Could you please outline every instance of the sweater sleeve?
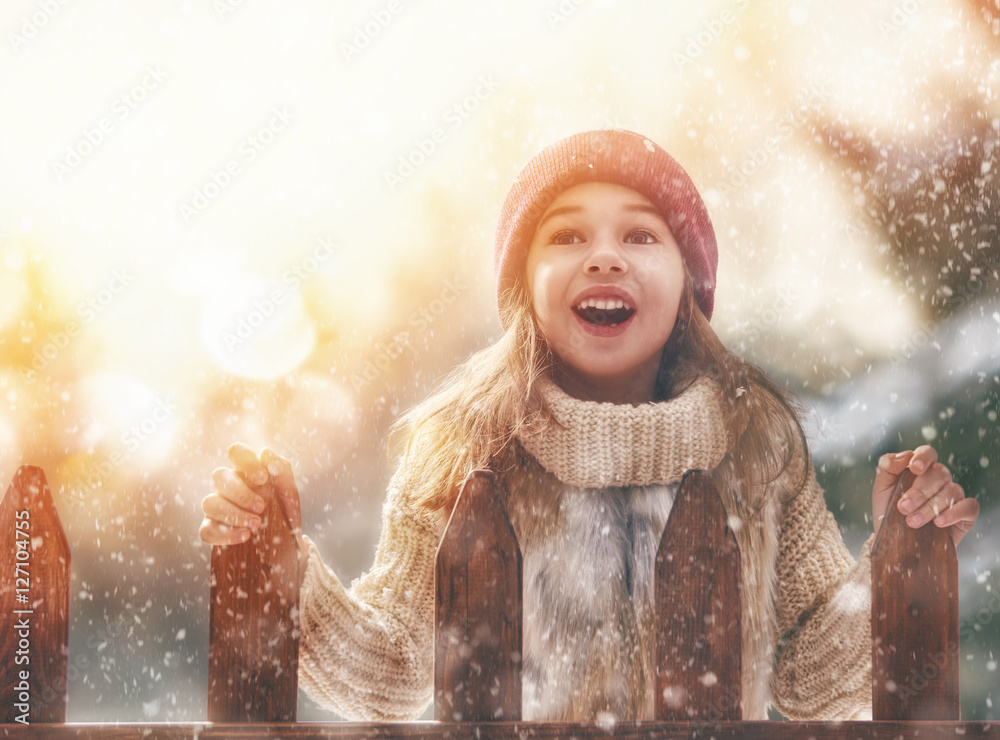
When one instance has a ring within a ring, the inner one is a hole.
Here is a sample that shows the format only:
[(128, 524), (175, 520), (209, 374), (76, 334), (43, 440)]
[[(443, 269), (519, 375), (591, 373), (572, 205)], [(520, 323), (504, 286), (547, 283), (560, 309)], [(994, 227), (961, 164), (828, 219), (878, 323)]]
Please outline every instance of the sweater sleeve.
[(383, 510), (381, 535), (372, 569), (345, 589), (335, 574), (323, 564), (315, 545), (310, 542), (306, 573), (300, 593), (300, 630), (299, 683), (311, 698), (348, 719), (368, 721), (413, 719), (419, 716), (433, 698), (433, 667), (434, 561), (440, 534), (431, 515), (403, 504), (397, 490), (391, 488)]
[(838, 525), (826, 505), (814, 473), (810, 468), (805, 489), (783, 507), (777, 567), (778, 635), (771, 689), (775, 706), (790, 719), (854, 720), (871, 718), (871, 536), (864, 545), (859, 560), (855, 562), (844, 544)]

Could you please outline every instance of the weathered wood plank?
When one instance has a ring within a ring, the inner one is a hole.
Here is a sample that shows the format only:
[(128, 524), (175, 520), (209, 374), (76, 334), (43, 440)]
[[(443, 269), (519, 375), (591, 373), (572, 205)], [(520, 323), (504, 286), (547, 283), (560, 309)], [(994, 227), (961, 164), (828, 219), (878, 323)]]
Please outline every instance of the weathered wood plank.
[(436, 608), (435, 616), (434, 713), (436, 719), (466, 722), (519, 719), (521, 715), (522, 579), (522, 559), (516, 537), (499, 496), (493, 472), (480, 470), (471, 472), (464, 482), (436, 555), (435, 576)]
[(17, 470), (0, 505), (0, 530), (4, 541), (0, 550), (0, 612), (4, 621), (0, 649), (0, 722), (47, 723), (62, 723), (66, 718), (69, 620), (70, 556), (69, 546), (43, 471), (39, 467), (23, 466)]
[(872, 548), (872, 658), (873, 718), (879, 720), (958, 720), (960, 716), (959, 683), (958, 570), (956, 553), (950, 534), (931, 523), (917, 529), (910, 528), (897, 508), (897, 501), (913, 482), (915, 477), (908, 469), (900, 478), (891, 496), (886, 515)]
[(90, 724), (46, 725), (35, 729), (16, 725), (0, 725), (0, 737), (35, 738), (42, 740), (144, 740), (151, 738), (166, 740), (221, 740), (251, 738), (290, 738), (296, 740), (321, 740), (329, 738), (344, 740), (408, 740), (414, 738), (450, 740), (465, 738), (480, 740), (563, 740), (567, 738), (635, 740), (689, 740), (696, 738), (727, 740), (952, 740), (957, 737), (993, 740), (1000, 738), (1000, 723), (974, 722), (780, 722), (755, 721), (751, 722), (725, 722), (703, 725), (693, 722), (666, 722), (620, 723), (613, 726), (595, 724), (495, 722), (483, 723), (441, 723), (437, 722), (375, 723), (224, 724)]
[(688, 471), (683, 478), (662, 537), (657, 555), (655, 596), (657, 632), (656, 719), (668, 721), (703, 720), (738, 720), (741, 716), (740, 554), (714, 481), (706, 471)]
[(213, 548), (211, 566), (211, 604), (209, 650), (208, 717), (212, 722), (278, 722), (295, 720), (297, 703), (299, 556), (298, 543), (280, 506), (271, 483), (258, 490), (266, 501), (266, 508), (261, 516), (262, 524), (247, 542), (238, 545)]

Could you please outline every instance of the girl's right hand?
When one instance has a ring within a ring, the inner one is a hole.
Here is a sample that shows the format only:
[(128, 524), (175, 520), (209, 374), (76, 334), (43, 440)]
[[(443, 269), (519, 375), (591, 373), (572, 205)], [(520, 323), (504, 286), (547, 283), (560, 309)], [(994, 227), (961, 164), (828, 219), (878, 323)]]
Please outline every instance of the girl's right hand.
[(205, 517), (199, 531), (202, 540), (209, 545), (230, 545), (245, 542), (261, 523), (260, 515), (264, 510), (267, 483), (271, 483), (294, 534), (300, 538), (300, 548), (305, 548), (301, 538), (301, 516), (299, 498), (290, 462), (264, 447), (259, 457), (246, 445), (237, 442), (228, 449), (228, 457), (235, 468), (220, 467), (212, 472), (213, 492), (203, 500), (202, 507)]

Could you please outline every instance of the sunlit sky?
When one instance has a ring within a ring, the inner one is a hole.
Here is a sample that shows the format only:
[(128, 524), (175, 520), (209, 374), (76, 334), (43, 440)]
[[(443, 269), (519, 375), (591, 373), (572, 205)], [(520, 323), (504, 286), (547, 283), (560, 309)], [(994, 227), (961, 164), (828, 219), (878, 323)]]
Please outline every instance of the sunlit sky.
[[(0, 199), (6, 265), (3, 316), (19, 316), (24, 261), (37, 262), (50, 283), (50, 302), (72, 308), (98, 293), (117, 268), (134, 277), (80, 344), (105, 340), (99, 359), (157, 386), (198, 367), (273, 379), (301, 365), (316, 344), (300, 292), (281, 279), (325, 237), (340, 246), (304, 286), (324, 295), (324, 318), (364, 340), (395, 312), (407, 310), (396, 283), (415, 269), (431, 283), (450, 270), (468, 276), (478, 312), (491, 313), (491, 235), (502, 194), (520, 165), (539, 147), (573, 130), (615, 124), (649, 133), (688, 166), (712, 207), (722, 252), (718, 322), (721, 332), (746, 320), (777, 285), (797, 291), (789, 317), (835, 317), (844, 339), (876, 353), (888, 335), (911, 328), (916, 318), (880, 269), (872, 245), (844, 237), (852, 202), (822, 170), (822, 153), (803, 133), (803, 116), (838, 117), (864, 130), (902, 137), (938, 126), (940, 110), (926, 109), (926, 88), (996, 77), (976, 48), (968, 13), (944, 4), (922, 6), (889, 35), (893, 6), (723, 3), (637, 9), (605, 2), (553, 4), (457, 3), (340, 6), (300, 2), (292, 8), (251, 0), (232, 7), (204, 3), (69, 3), (30, 38), (19, 22), (40, 12), (36, 3), (5, 4), (8, 45), (0, 86), (7, 109), (0, 126), (4, 142)], [(247, 347), (220, 346), (222, 334), (253, 298), (283, 286), (290, 294), (273, 322)], [(717, 189), (755, 150), (770, 158), (733, 197)], [(437, 127), (444, 140), (399, 184), (386, 181)], [(449, 249), (434, 241), (441, 228), (451, 230)], [(768, 136), (779, 139), (773, 154), (762, 148)]]
[[(968, 105), (999, 119), (997, 42), (969, 3), (787, 2), (628, 3), (599, 0), (476, 2), (211, 0), (171, 2), (9, 0), (0, 11), (0, 339), (0, 475), (4, 486), (21, 462), (44, 464), (59, 501), (78, 498), (95, 521), (128, 515), (130, 496), (173, 503), (179, 539), (195, 548), (197, 508), (226, 446), (237, 439), (286, 451), (306, 480), (319, 481), (340, 465), (369, 465), (358, 484), (384, 485), (387, 470), (380, 444), (387, 423), (464, 357), (500, 335), (493, 299), (492, 242), (501, 202), (518, 169), (541, 147), (574, 131), (613, 125), (639, 131), (661, 144), (685, 166), (705, 196), (721, 247), (714, 327), (728, 344), (753, 333), (752, 355), (802, 383), (826, 387), (890, 355), (928, 320), (889, 264), (879, 237), (858, 213), (865, 197), (816, 131), (831, 122), (878, 142), (918, 142), (958, 127)], [(365, 524), (343, 547), (371, 546), (382, 491), (355, 490)], [(93, 486), (93, 471), (117, 452), (126, 456)], [(82, 523), (72, 539), (92, 554), (100, 551)]]

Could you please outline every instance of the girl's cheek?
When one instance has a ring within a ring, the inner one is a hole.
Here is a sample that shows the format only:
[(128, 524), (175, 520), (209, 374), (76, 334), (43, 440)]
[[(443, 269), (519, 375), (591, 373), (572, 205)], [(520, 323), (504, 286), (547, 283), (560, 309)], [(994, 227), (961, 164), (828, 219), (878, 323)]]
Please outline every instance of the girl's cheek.
[(536, 266), (531, 277), (527, 285), (529, 294), (531, 297), (533, 307), (537, 313), (540, 309), (544, 307), (550, 299), (550, 294), (554, 286), (554, 277), (552, 267), (543, 263)]
[(661, 270), (663, 271), (680, 269), (683, 265), (683, 261), (677, 248), (670, 249), (662, 246), (651, 251), (646, 258), (646, 266), (650, 271)]

